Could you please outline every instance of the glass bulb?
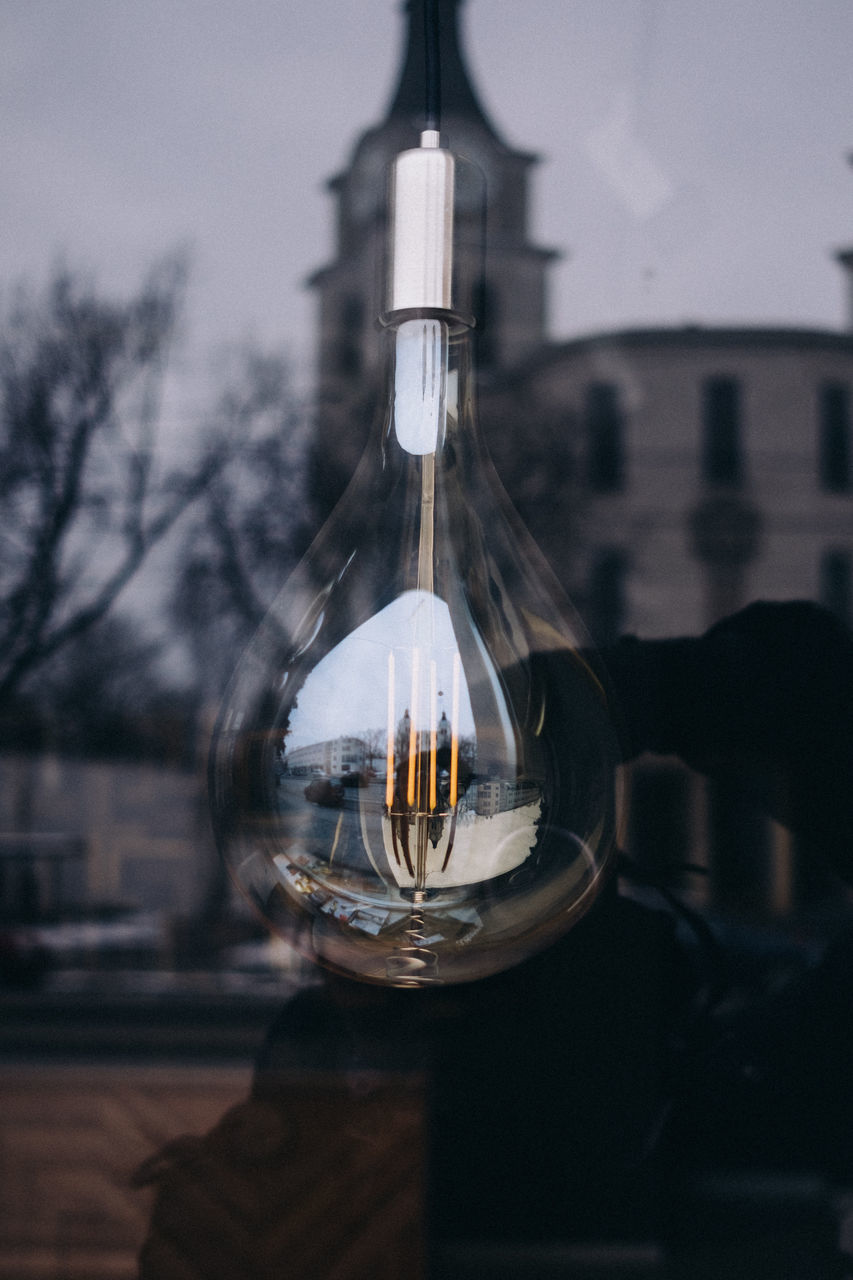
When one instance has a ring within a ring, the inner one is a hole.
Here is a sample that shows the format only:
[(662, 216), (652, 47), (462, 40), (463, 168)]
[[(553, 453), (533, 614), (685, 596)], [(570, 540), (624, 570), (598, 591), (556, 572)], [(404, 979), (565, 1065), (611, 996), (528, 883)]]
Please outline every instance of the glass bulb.
[(368, 981), (405, 986), (472, 980), (507, 968), (551, 943), (593, 904), (611, 864), (617, 827), (619, 753), (612, 710), (583, 630), (512, 512), (479, 437), (473, 404), (470, 323), (453, 300), (471, 218), (454, 226), (453, 193), (460, 180), (456, 158), (438, 148), (438, 134), (424, 133), (421, 147), (398, 156), (392, 212), (385, 413), (346, 493), (264, 619), (232, 679), (215, 730), (210, 763), (211, 810), (220, 849), (237, 883), (267, 921), (299, 950), (330, 968)]
[(234, 878), (269, 923), (305, 954), (339, 971), (376, 982), (409, 985), (474, 979), (510, 966), (552, 941), (593, 903), (609, 866), (615, 842), (618, 752), (611, 707), (576, 617), (535, 565), (477, 436), (470, 392), (469, 332), (445, 319), (411, 318), (390, 329), (391, 393), (380, 439), (369, 448), (347, 492), (266, 617), (235, 673), (218, 721), (211, 753), (211, 806), (220, 847)]

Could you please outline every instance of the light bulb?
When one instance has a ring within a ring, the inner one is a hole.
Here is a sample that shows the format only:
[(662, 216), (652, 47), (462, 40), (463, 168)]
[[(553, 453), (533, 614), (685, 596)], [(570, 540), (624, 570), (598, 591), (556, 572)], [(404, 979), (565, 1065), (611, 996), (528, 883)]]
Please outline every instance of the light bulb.
[(578, 619), (543, 569), (510, 508), (480, 441), (473, 408), (470, 323), (455, 300), (453, 193), (458, 165), (427, 133), (421, 147), (397, 157), (392, 200), (386, 410), (352, 482), (306, 556), (274, 602), (237, 668), (220, 714), (211, 752), (211, 806), (220, 849), (236, 881), (268, 922), (301, 951), (332, 969), (373, 982), (409, 986), (476, 979), (509, 966), (548, 945), (593, 904), (611, 865), (618, 813), (617, 741), (612, 708)]

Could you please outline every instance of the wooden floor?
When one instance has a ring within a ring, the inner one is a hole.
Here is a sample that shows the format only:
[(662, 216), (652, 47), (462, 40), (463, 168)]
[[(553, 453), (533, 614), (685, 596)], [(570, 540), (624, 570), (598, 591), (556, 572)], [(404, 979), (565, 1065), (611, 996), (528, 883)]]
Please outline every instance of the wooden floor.
[[(420, 1275), (422, 1194), (422, 1103), (420, 1091), (382, 1082), (358, 1086), (338, 1080), (299, 1079), (272, 1100), (246, 1107), (251, 1073), (237, 1068), (81, 1066), (55, 1066), (0, 1067), (0, 1280), (129, 1280), (139, 1275), (139, 1247), (147, 1240), (145, 1278), (284, 1275), (339, 1280)], [(161, 1194), (153, 1220), (154, 1189), (133, 1185), (133, 1173), (167, 1144), (184, 1135), (204, 1135), (215, 1129), (213, 1141), (181, 1143), (177, 1153), (190, 1156)], [(238, 1268), (226, 1261), (231, 1249), (241, 1258)], [(278, 1260), (285, 1256), (297, 1266), (282, 1270)], [(273, 1131), (285, 1135), (276, 1149)]]
[(184, 1133), (204, 1134), (231, 1106), (246, 1096), (250, 1079), (248, 1070), (153, 1067), (25, 1066), (0, 1068), (0, 1279), (5, 1280), (117, 1280), (137, 1276), (137, 1253), (146, 1233), (153, 1191), (132, 1187), (133, 1171), (166, 1142)]

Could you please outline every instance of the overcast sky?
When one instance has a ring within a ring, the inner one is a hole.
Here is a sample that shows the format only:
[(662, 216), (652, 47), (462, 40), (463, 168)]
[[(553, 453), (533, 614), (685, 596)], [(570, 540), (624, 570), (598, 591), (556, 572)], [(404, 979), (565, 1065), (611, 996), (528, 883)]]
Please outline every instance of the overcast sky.
[[(853, 172), (845, 160), (853, 145), (853, 4), (848, 0), (465, 0), (463, 19), (469, 63), (482, 102), (508, 143), (543, 156), (534, 178), (533, 225), (538, 242), (566, 252), (552, 283), (551, 327), (555, 337), (634, 323), (764, 321), (836, 327), (844, 321), (843, 287), (831, 250), (853, 243)], [(57, 257), (94, 272), (105, 289), (131, 290), (156, 258), (180, 243), (193, 251), (185, 366), (198, 374), (219, 345), (249, 337), (287, 349), (304, 369), (311, 360), (313, 308), (302, 281), (332, 255), (333, 208), (324, 181), (346, 164), (356, 136), (381, 118), (396, 78), (403, 27), (399, 0), (0, 0), (2, 238), (0, 242), (0, 285), (24, 276), (43, 280)]]

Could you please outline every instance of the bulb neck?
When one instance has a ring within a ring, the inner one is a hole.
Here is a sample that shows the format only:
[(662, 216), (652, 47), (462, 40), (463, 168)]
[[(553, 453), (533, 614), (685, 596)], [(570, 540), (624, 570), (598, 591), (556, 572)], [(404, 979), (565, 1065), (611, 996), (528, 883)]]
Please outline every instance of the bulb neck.
[(441, 309), (405, 309), (390, 317), (387, 325), (389, 346), (389, 396), (385, 438), (386, 448), (399, 447), (406, 454), (422, 457), (440, 453), (448, 440), (457, 436), (460, 430), (474, 426), (471, 327), (458, 316)]
[(380, 326), (385, 329), (397, 329), (403, 324), (413, 320), (435, 320), (447, 325), (449, 333), (453, 335), (462, 334), (476, 327), (476, 320), (473, 312), (437, 307), (409, 307), (385, 311), (379, 318)]
[(413, 318), (445, 319), (450, 325), (469, 327), (475, 322), (472, 301), (482, 271), (484, 238), (485, 182), (480, 169), (440, 145), (440, 136), (436, 130), (424, 130), (419, 147), (400, 152), (393, 161), (390, 172), (385, 303), (381, 322), (388, 326)]

